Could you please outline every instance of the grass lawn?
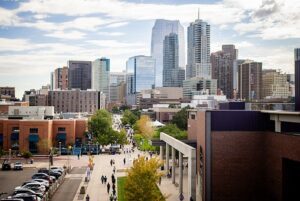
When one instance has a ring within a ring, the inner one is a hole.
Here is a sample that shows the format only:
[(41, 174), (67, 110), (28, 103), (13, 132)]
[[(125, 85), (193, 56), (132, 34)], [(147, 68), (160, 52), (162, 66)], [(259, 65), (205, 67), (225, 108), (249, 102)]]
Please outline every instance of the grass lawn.
[[(127, 177), (118, 177), (117, 180), (117, 187), (118, 197), (118, 201), (125, 201), (124, 194), (125, 194), (124, 189), (126, 178)], [(157, 191), (159, 191), (161, 193), (158, 187), (157, 186)]]
[(118, 201), (125, 201), (124, 197), (125, 191), (124, 193), (124, 189), (126, 178), (127, 177), (118, 177), (117, 180), (117, 187), (118, 197)]

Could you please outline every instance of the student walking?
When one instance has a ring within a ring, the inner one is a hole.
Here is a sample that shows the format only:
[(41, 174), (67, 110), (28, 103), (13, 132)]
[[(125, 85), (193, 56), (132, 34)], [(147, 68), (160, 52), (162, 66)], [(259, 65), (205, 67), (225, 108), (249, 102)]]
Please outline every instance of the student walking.
[(102, 174), (101, 178), (101, 182), (103, 185), (104, 181), (104, 176)]
[(126, 163), (126, 158), (124, 158), (123, 160), (124, 166)]
[(110, 184), (108, 182), (107, 187), (107, 192), (109, 195), (110, 189)]

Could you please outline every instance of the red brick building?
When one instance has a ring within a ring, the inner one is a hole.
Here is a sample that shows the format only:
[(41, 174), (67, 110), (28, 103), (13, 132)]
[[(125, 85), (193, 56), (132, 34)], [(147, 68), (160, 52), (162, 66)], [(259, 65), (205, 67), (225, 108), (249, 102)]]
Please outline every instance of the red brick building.
[(197, 171), (199, 191), (205, 201), (263, 201), (300, 200), (300, 122), (300, 113), (296, 112), (236, 111), (191, 111), (189, 112), (188, 127), (188, 139), (197, 139)]
[(51, 147), (58, 147), (60, 141), (62, 148), (85, 140), (84, 134), (87, 130), (87, 119), (70, 119), (48, 120), (20, 120), (4, 119), (0, 119), (0, 145), (5, 151), (10, 149), (20, 151), (30, 151), (34, 153), (38, 153), (43, 154), (47, 153)]

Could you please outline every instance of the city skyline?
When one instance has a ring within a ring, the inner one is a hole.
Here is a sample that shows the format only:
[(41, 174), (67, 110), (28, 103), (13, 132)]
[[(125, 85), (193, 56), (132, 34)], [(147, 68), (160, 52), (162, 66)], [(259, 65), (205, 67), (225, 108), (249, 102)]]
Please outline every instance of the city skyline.
[(211, 52), (218, 51), (222, 44), (234, 44), (240, 51), (240, 59), (252, 59), (263, 63), (264, 68), (281, 68), (284, 72), (293, 73), (294, 64), (293, 51), (299, 44), (299, 33), (297, 29), (300, 24), (298, 9), (300, 5), (299, 1), (252, 1), (246, 5), (245, 1), (230, 0), (218, 1), (204, 1), (201, 5), (194, 1), (172, 1), (168, 0), (160, 1), (108, 1), (108, 0), (88, 2), (78, 0), (61, 2), (55, 1), (30, 1), (26, 2), (12, 1), (0, 1), (0, 40), (1, 44), (0, 51), (0, 85), (15, 86), (17, 91), (17, 98), (21, 96), (23, 91), (50, 83), (49, 78), (50, 72), (56, 68), (65, 66), (68, 60), (85, 60), (92, 61), (101, 57), (111, 58), (111, 71), (121, 71), (125, 69), (127, 59), (132, 56), (144, 54), (150, 56), (151, 44), (151, 30), (155, 19), (180, 20), (185, 30), (185, 41), (187, 37), (187, 26), (197, 18), (197, 11), (200, 7), (200, 18), (208, 22), (211, 26)]

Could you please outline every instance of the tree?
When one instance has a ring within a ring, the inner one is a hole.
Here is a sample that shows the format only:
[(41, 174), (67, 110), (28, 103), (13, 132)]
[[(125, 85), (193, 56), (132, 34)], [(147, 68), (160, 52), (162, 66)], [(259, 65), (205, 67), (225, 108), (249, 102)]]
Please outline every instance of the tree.
[(117, 106), (113, 106), (112, 111), (112, 113), (116, 114), (119, 113), (119, 110)]
[(163, 127), (159, 128), (155, 134), (154, 138), (159, 138), (161, 132), (165, 132), (164, 133), (169, 135), (179, 140), (187, 139), (187, 132), (185, 131), (180, 130), (175, 124), (168, 124)]
[(187, 126), (188, 114), (187, 109), (191, 109), (190, 108), (188, 105), (187, 107), (183, 108), (173, 116), (172, 123), (177, 125), (177, 127), (183, 130), (187, 130)]
[(139, 118), (135, 115), (129, 110), (125, 110), (123, 114), (123, 118), (122, 116), (121, 121), (123, 125), (127, 125), (127, 124), (131, 125), (131, 126), (135, 124), (135, 123), (138, 119)]
[(32, 157), (32, 153), (28, 151), (24, 151), (22, 154), (22, 156), (25, 160), (26, 158), (26, 162), (27, 164), (27, 160)]
[(146, 115), (142, 115), (138, 121), (136, 123), (137, 128), (141, 135), (147, 139), (153, 138), (152, 137), (154, 133), (154, 130), (151, 124), (151, 119)]
[(133, 200), (138, 201), (162, 201), (166, 199), (161, 193), (158, 188), (156, 184), (162, 175), (162, 174), (158, 172), (158, 168), (162, 165), (161, 161), (157, 158), (152, 158), (147, 161), (144, 157), (140, 157), (133, 162), (133, 167), (128, 171), (128, 175), (125, 184), (125, 200), (129, 201)]

